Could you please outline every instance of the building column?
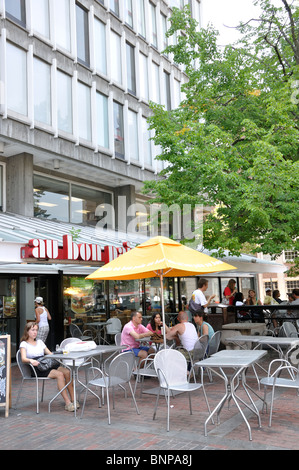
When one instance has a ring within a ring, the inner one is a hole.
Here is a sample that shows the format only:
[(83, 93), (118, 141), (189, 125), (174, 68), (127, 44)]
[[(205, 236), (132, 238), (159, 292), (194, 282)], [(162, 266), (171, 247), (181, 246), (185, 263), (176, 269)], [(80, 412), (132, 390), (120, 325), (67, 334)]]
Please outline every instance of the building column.
[(33, 155), (27, 153), (23, 153), (11, 157), (7, 159), (6, 174), (6, 198), (7, 202), (6, 206), (7, 212), (13, 213), (29, 217), (34, 217), (33, 184)]

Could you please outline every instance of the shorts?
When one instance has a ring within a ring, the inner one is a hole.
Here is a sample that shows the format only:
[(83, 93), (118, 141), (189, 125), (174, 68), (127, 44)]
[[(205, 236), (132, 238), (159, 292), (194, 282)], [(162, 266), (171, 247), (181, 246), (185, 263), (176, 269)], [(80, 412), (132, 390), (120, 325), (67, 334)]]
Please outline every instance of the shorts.
[(124, 352), (133, 351), (136, 357), (138, 357), (139, 352), (142, 350), (148, 352), (150, 348), (151, 347), (145, 346), (141, 346), (138, 348), (133, 348), (129, 350), (123, 351)]

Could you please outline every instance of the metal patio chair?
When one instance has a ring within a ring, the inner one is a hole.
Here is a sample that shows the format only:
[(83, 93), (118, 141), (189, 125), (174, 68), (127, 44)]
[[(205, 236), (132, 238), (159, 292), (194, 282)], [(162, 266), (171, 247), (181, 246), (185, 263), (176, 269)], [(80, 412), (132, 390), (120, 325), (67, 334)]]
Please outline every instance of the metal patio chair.
[(39, 414), (39, 383), (42, 383), (41, 402), (43, 402), (45, 381), (52, 379), (46, 377), (37, 377), (34, 367), (30, 364), (24, 363), (22, 362), (20, 350), (16, 353), (16, 361), (22, 376), (22, 381), (18, 392), (17, 399), (15, 405), (15, 409), (17, 407), (23, 386), (24, 382), (27, 381), (35, 382), (36, 392), (36, 413)]
[[(111, 424), (110, 412), (109, 389), (119, 386), (123, 386), (128, 383), (133, 399), (137, 414), (140, 414), (135, 398), (134, 392), (131, 385), (130, 381), (132, 374), (133, 367), (135, 363), (135, 357), (133, 352), (129, 351), (130, 352), (124, 352), (116, 356), (109, 365), (106, 373), (98, 367), (92, 367), (88, 369), (89, 374), (91, 372), (98, 374), (95, 377), (88, 381), (87, 385), (82, 384), (85, 388), (85, 393), (84, 402), (82, 408), (81, 419), (83, 416), (88, 390), (90, 392), (90, 387), (92, 386), (101, 388), (106, 391), (108, 414), (108, 424)], [(92, 392), (99, 399), (99, 407), (101, 407), (101, 399), (96, 394)], [(115, 406), (114, 403), (114, 392), (113, 395), (113, 410)]]
[[(299, 395), (299, 369), (293, 366), (287, 361), (283, 359), (276, 359), (269, 364), (268, 373), (267, 377), (261, 379), (260, 382), (264, 387), (264, 400), (263, 409), (266, 402), (267, 387), (272, 387), (271, 401), (269, 421), (269, 428), (272, 424), (272, 418), (273, 408), (275, 389), (277, 387), (284, 388), (297, 389), (297, 395)], [(288, 372), (288, 378), (281, 377), (283, 372)], [(280, 364), (273, 373), (272, 371), (275, 363)]]
[(189, 400), (190, 414), (192, 414), (191, 399), (191, 393), (202, 388), (209, 413), (210, 413), (210, 410), (202, 379), (202, 373), (201, 376), (201, 383), (191, 383), (188, 381), (187, 370), (187, 361), (183, 354), (181, 354), (178, 350), (170, 349), (163, 349), (156, 354), (154, 360), (154, 365), (159, 381), (159, 387), (154, 412), (153, 419), (155, 419), (161, 389), (164, 390), (165, 397), (167, 402), (167, 431), (169, 431), (170, 409), (170, 392), (188, 392), (189, 396)]

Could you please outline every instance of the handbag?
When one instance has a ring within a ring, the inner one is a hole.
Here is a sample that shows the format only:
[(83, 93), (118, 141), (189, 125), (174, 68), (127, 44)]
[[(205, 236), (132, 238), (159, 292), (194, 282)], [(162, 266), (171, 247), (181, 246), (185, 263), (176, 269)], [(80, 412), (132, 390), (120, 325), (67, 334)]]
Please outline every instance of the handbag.
[(50, 369), (56, 369), (61, 365), (57, 360), (52, 357), (48, 355), (49, 356), (44, 356), (36, 358), (35, 359), (40, 363), (35, 367), (40, 371), (46, 371)]

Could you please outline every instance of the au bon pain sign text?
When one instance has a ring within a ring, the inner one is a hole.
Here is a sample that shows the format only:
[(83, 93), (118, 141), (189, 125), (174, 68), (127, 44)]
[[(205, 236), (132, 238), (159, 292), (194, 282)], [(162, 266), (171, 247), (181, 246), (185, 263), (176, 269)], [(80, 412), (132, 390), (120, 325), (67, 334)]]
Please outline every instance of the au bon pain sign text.
[(132, 249), (126, 241), (122, 247), (104, 246), (102, 249), (101, 245), (81, 243), (75, 243), (71, 235), (63, 235), (63, 245), (60, 247), (57, 240), (53, 240), (31, 239), (26, 246), (21, 248), (21, 259), (28, 261), (32, 261), (36, 260), (43, 261), (89, 261), (102, 262), (105, 264), (115, 259), (120, 255)]

